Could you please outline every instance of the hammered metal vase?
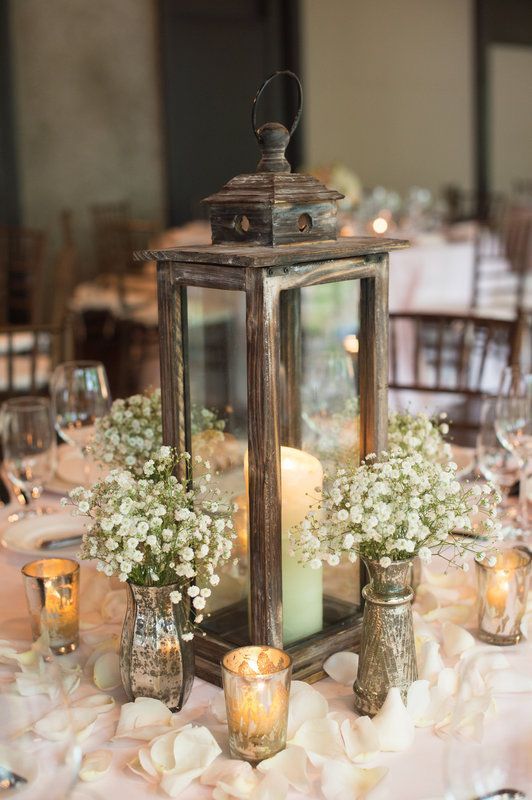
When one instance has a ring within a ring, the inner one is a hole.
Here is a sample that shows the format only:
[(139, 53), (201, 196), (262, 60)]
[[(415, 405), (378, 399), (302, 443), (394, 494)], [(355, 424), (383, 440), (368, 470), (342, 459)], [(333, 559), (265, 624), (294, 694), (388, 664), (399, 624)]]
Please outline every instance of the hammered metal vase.
[(394, 562), (387, 568), (382, 567), (378, 561), (363, 559), (370, 577), (370, 583), (363, 588), (362, 593), (365, 600), (361, 645), (357, 678), (354, 685), (355, 708), (362, 715), (374, 715), (380, 709), (385, 700), (390, 687), (398, 687), (405, 702), (408, 688), (417, 678), (417, 667), (412, 612), (413, 592), (409, 584), (411, 575), (412, 559)]
[(170, 598), (171, 592), (179, 589), (177, 584), (158, 587), (146, 587), (128, 583), (128, 600), (120, 644), (120, 669), (122, 681), (127, 696), (131, 700), (141, 696), (159, 699), (172, 710), (180, 710), (190, 694), (194, 678), (194, 656), (193, 641), (183, 641), (186, 621), (186, 612), (182, 603), (173, 604)]

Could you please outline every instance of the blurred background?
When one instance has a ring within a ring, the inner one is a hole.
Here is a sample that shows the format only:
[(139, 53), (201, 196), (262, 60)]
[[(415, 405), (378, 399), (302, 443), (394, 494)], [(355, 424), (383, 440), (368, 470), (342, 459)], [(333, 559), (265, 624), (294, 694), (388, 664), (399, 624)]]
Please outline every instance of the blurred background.
[[(107, 367), (115, 397), (158, 385), (158, 337), (154, 264), (133, 263), (133, 249), (210, 242), (210, 231), (201, 200), (236, 174), (254, 171), (259, 155), (250, 124), (251, 101), (262, 80), (276, 69), (291, 68), (301, 76), (304, 89), (304, 115), (288, 151), (293, 170), (309, 171), (346, 195), (340, 206), (343, 235), (383, 235), (410, 239), (412, 248), (391, 255), (391, 405), (411, 403), (439, 411), (441, 390), (465, 388), (472, 397), (496, 390), (501, 367), (517, 359), (530, 363), (529, 334), (532, 210), (532, 4), (527, 0), (145, 0), (4, 0), (0, 3), (0, 324), (0, 388), (3, 396), (45, 389), (52, 364), (69, 356), (101, 359)], [(307, 389), (310, 397), (326, 378), (342, 399), (356, 369), (357, 331), (352, 295), (310, 293), (304, 312), (308, 322), (305, 348), (313, 370)], [(245, 385), (241, 378), (228, 379), (230, 354), (242, 333), (242, 309), (204, 291), (190, 297), (192, 355), (212, 377), (201, 387), (203, 405), (223, 410)], [(265, 95), (261, 121), (275, 119), (289, 124), (297, 100), (290, 81), (278, 81)], [(331, 340), (343, 343), (341, 364), (315, 346), (324, 329)], [(468, 362), (467, 384), (451, 375)]]

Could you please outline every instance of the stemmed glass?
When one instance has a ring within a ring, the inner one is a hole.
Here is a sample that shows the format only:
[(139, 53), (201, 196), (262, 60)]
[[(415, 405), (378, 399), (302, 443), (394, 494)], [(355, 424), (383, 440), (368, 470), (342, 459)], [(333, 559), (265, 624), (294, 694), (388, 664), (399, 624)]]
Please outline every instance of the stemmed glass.
[(80, 450), (83, 460), (86, 484), (90, 479), (89, 447), (96, 419), (106, 414), (110, 410), (111, 398), (107, 376), (104, 365), (97, 361), (74, 361), (61, 364), (56, 367), (51, 380), (51, 395), (56, 429), (62, 440)]
[(532, 374), (523, 374), (519, 368), (515, 366), (505, 368), (502, 375), (501, 386), (497, 402), (495, 426), (498, 437), (502, 445), (518, 458), (520, 466), (519, 514), (519, 521), (524, 533), (528, 533), (528, 510), (527, 481), (530, 462), (532, 458)]
[[(22, 397), (9, 399), (2, 405), (1, 416), (3, 460), (8, 477), (14, 485), (24, 492), (26, 502), (40, 497), (46, 482), (52, 478), (55, 468), (55, 432), (52, 420), (49, 399), (40, 397)], [(25, 513), (36, 514), (47, 513), (48, 509), (40, 506), (10, 516), (10, 522), (24, 517)]]
[(520, 528), (512, 523), (516, 522), (514, 513), (511, 520), (513, 510), (508, 503), (509, 494), (512, 487), (518, 479), (520, 463), (518, 459), (500, 443), (495, 429), (497, 405), (497, 399), (489, 398), (483, 401), (481, 409), (481, 423), (476, 442), (476, 461), (478, 468), (486, 480), (490, 481), (495, 484), (502, 496), (502, 501), (497, 511), (504, 520), (503, 531), (507, 536), (515, 536), (521, 532)]

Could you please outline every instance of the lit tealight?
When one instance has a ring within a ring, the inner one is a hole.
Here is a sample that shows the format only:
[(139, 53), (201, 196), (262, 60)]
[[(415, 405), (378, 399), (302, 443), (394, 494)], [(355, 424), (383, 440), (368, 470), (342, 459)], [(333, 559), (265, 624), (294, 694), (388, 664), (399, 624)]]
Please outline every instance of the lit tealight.
[(388, 221), (384, 217), (380, 216), (373, 221), (372, 225), (374, 232), (378, 234), (382, 234), (386, 232), (388, 228)]
[(358, 354), (359, 350), (359, 342), (357, 336), (354, 334), (349, 334), (344, 337), (343, 342), (343, 346), (347, 354), (354, 355)]

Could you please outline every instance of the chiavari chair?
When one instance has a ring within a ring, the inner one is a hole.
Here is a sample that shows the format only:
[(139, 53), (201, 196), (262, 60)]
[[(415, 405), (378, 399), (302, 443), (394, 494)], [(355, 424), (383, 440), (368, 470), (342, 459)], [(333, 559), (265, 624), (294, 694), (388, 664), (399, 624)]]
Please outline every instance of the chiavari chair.
[(38, 321), (37, 301), (41, 287), (46, 244), (46, 234), (41, 231), (20, 227), (0, 225), (0, 324), (33, 324)]

